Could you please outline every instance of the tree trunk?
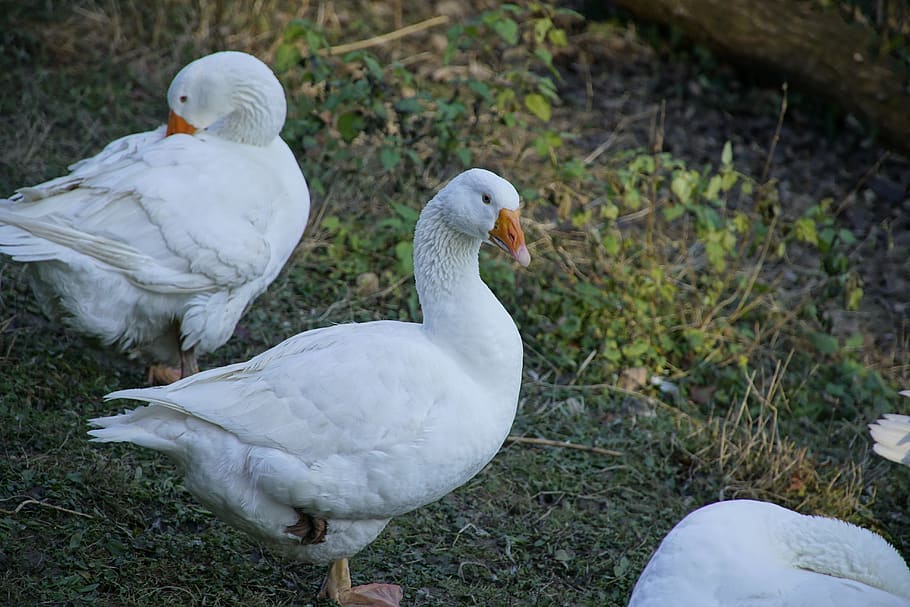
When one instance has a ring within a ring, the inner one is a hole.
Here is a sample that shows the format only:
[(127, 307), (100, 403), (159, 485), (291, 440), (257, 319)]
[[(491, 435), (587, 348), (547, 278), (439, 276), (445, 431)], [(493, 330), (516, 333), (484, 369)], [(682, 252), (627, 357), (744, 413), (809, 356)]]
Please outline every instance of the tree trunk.
[(879, 131), (879, 137), (899, 151), (910, 154), (910, 73), (906, 65), (880, 53), (881, 40), (872, 27), (848, 23), (834, 11), (821, 10), (816, 3), (803, 0), (613, 0), (614, 4), (645, 20), (674, 26), (693, 39), (705, 43), (733, 62), (748, 67), (757, 67), (781, 75), (795, 89), (808, 90), (832, 100), (845, 109), (863, 118)]

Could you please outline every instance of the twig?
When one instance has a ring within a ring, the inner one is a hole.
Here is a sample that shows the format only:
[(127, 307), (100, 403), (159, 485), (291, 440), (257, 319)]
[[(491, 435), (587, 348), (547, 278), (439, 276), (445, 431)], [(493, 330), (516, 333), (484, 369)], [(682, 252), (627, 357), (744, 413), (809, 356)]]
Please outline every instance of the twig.
[(863, 175), (851, 189), (851, 191), (844, 195), (834, 212), (834, 216), (838, 216), (845, 208), (851, 204), (860, 188), (866, 185), (870, 178), (878, 173), (884, 161), (888, 159), (890, 155), (886, 149), (878, 158), (875, 162)]
[(782, 86), (782, 96), (777, 124), (775, 130), (762, 173), (760, 183), (765, 183), (769, 175), (772, 161), (776, 146), (779, 141), (782, 127), (788, 104), (788, 83), (784, 82)]
[(449, 20), (448, 15), (441, 15), (371, 38), (355, 42), (343, 44), (326, 49), (321, 53), (333, 56), (384, 44), (407, 36), (420, 31), (440, 25), (446, 24)]
[(34, 504), (67, 513), (91, 519), (93, 519), (94, 515), (87, 514), (51, 504), (49, 503), (33, 499), (27, 499), (22, 502), (13, 510), (0, 509), (0, 513), (8, 515), (13, 515), (17, 514), (27, 505)]
[(654, 106), (635, 114), (623, 116), (605, 141), (598, 145), (583, 161), (585, 165), (589, 165), (612, 146), (621, 133), (632, 123), (651, 116), (658, 110)]
[(585, 445), (581, 445), (557, 440), (509, 435), (506, 440), (509, 442), (542, 446), (548, 446), (573, 449), (601, 454), (611, 456), (622, 456), (623, 452), (597, 447)]

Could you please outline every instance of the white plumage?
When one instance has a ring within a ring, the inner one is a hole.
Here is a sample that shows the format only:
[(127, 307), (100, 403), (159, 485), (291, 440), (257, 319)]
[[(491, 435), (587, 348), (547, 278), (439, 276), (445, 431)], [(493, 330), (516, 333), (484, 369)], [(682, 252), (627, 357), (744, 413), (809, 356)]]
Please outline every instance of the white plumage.
[(223, 51), (188, 64), (174, 79), (167, 95), (172, 114), (169, 126), (115, 140), (97, 155), (72, 165), (70, 174), (20, 191), (9, 200), (0, 201), (0, 252), (29, 263), (37, 298), (51, 315), (62, 315), (75, 327), (123, 350), (138, 350), (154, 360), (174, 364), (182, 354), (211, 352), (228, 340), (247, 305), (271, 283), (289, 257), (305, 227), (310, 208), (307, 184), (291, 151), (278, 135), (287, 113), (283, 89), (269, 68), (250, 54)]
[(712, 504), (692, 512), (671, 530), (652, 557), (633, 590), (628, 607), (910, 607), (910, 570), (895, 549), (881, 537), (869, 531), (836, 519), (803, 515), (770, 503), (747, 500), (735, 500)]
[[(423, 324), (388, 321), (341, 325), (300, 333), (249, 361), (199, 373), (166, 387), (117, 391), (107, 396), (145, 401), (152, 404), (117, 416), (91, 420), (95, 441), (125, 441), (166, 452), (184, 466), (186, 488), (219, 517), (296, 558), (311, 562), (334, 562), (323, 593), (342, 602), (375, 599), (375, 605), (396, 605), (401, 590), (384, 584), (350, 590), (346, 559), (371, 542), (391, 518), (442, 497), (475, 475), (495, 455), (507, 435), (516, 411), (522, 365), (522, 343), (514, 322), (479, 276), (477, 253), (482, 240), (499, 245), (525, 266), (530, 259), (518, 221), (518, 194), (510, 183), (487, 171), (473, 168), (452, 180), (423, 210), (416, 228), (414, 246), (415, 279), (423, 313)], [(299, 522), (308, 530), (290, 531)], [(370, 593), (379, 585), (379, 598)]]
[[(886, 414), (875, 423), (869, 425), (870, 433), (874, 442), (873, 449), (879, 455), (892, 461), (910, 466), (910, 416), (897, 414)], [(899, 393), (904, 396), (910, 396), (910, 391), (903, 391)]]

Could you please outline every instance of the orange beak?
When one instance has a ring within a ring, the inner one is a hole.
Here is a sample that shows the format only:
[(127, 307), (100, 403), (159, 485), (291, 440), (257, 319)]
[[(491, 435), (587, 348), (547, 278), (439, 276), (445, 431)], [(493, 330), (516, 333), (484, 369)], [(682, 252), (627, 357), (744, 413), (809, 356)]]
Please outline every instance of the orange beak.
[(491, 241), (505, 251), (509, 252), (516, 261), (524, 267), (528, 266), (530, 262), (530, 255), (525, 243), (525, 238), (519, 222), (519, 210), (501, 209), (493, 228), (489, 233)]
[(172, 110), (169, 113), (166, 135), (167, 136), (180, 133), (192, 135), (197, 129), (186, 121)]

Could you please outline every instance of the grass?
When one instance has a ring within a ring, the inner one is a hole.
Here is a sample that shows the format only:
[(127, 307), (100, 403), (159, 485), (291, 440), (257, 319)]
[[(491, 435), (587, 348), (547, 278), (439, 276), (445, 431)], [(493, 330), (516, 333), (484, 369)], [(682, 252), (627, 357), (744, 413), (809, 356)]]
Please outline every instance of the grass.
[[(751, 497), (855, 522), (884, 534), (905, 554), (910, 553), (910, 487), (906, 470), (871, 456), (865, 424), (882, 411), (902, 409), (893, 388), (907, 383), (906, 352), (875, 349), (875, 334), (843, 330), (832, 320), (852, 313), (859, 278), (851, 261), (869, 251), (840, 233), (842, 219), (821, 201), (801, 209), (777, 200), (759, 177), (742, 171), (720, 141), (711, 162), (662, 151), (659, 99), (604, 134), (604, 115), (617, 111), (598, 92), (604, 81), (571, 67), (590, 53), (649, 54), (629, 30), (556, 15), (543, 6), (516, 13), (495, 12), (462, 32), (443, 78), (445, 28), (430, 30), (353, 56), (330, 58), (309, 51), (382, 33), (402, 5), (347, 2), (298, 3), (262, 0), (256, 17), (229, 1), (145, 4), (94, 0), (53, 12), (51, 3), (20, 4), (3, 14), (0, 114), (8, 140), (0, 155), (0, 191), (40, 182), (117, 136), (151, 127), (163, 120), (167, 82), (184, 62), (223, 46), (251, 51), (270, 61), (298, 50), (303, 62), (289, 61), (281, 73), (292, 107), (285, 133), (314, 189), (310, 227), (291, 263), (245, 316), (232, 342), (201, 362), (208, 367), (248, 358), (295, 332), (336, 322), (418, 317), (408, 262), (410, 231), (421, 204), (465, 161), (496, 169), (516, 183), (527, 201), (524, 216), (534, 259), (528, 271), (518, 270), (497, 254), (482, 253), (482, 273), (516, 319), (526, 344), (525, 381), (513, 433), (616, 450), (621, 456), (509, 442), (483, 473), (441, 501), (396, 519), (378, 540), (351, 561), (355, 583), (380, 580), (403, 584), (407, 605), (624, 605), (639, 573), (664, 534), (688, 511), (721, 498)], [(0, 603), (15, 605), (307, 605), (325, 572), (319, 567), (294, 564), (270, 555), (196, 505), (165, 457), (127, 446), (88, 446), (85, 421), (112, 410), (99, 397), (112, 390), (144, 383), (142, 366), (97, 347), (39, 312), (21, 267), (0, 260)], [(567, 36), (566, 47), (538, 40), (531, 33), (546, 18)], [(514, 16), (520, 34), (508, 53), (499, 52)], [(451, 17), (466, 24), (488, 7), (479, 3)], [(409, 24), (433, 15), (405, 6), (399, 18)], [(421, 109), (394, 105), (407, 95), (415, 96)], [(308, 39), (293, 24), (298, 17), (309, 22)], [(541, 60), (551, 50), (556, 77)], [(553, 116), (543, 121), (541, 98)], [(649, 146), (633, 144), (643, 131)], [(661, 376), (665, 391), (647, 380)]]

